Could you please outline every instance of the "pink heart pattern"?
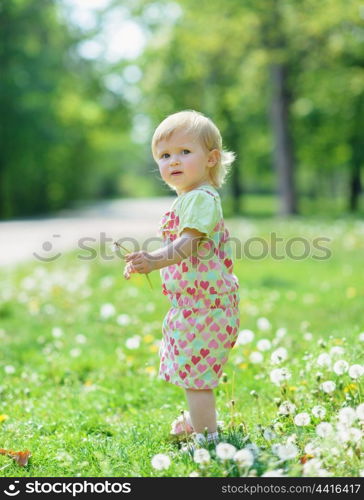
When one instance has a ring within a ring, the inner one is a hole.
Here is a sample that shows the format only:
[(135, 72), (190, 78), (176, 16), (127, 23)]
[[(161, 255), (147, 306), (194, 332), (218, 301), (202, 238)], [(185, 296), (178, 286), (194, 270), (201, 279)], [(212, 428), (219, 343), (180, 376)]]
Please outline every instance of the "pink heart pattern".
[[(228, 309), (202, 309), (197, 312), (193, 311), (194, 316), (198, 316), (198, 324), (193, 327), (188, 322), (190, 315), (185, 319), (183, 313), (185, 309), (172, 306), (163, 322), (163, 340), (161, 344), (160, 355), (161, 360), (159, 373), (159, 377), (176, 385), (187, 388), (204, 389), (216, 387), (221, 376), (230, 351), (236, 341), (240, 324), (238, 307), (231, 308), (231, 313), (229, 321), (225, 315)], [(178, 328), (183, 324), (184, 328)]]
[[(204, 213), (205, 220), (210, 215), (219, 214), (217, 220), (210, 220), (212, 229), (208, 236), (200, 241), (197, 252), (192, 256), (172, 265), (161, 269), (162, 291), (168, 298), (171, 303), (171, 308), (164, 319), (162, 327), (163, 338), (160, 347), (160, 361), (159, 377), (166, 381), (186, 388), (209, 389), (217, 386), (230, 351), (235, 344), (240, 324), (239, 317), (239, 283), (233, 272), (232, 250), (229, 244), (229, 234), (222, 216), (220, 197), (213, 187), (205, 185), (188, 192), (188, 197), (192, 200), (196, 196), (203, 200), (207, 207), (211, 204), (211, 210), (207, 209)], [(177, 197), (170, 210), (163, 215), (158, 229), (166, 245), (179, 237), (180, 222), (183, 214), (184, 227), (188, 227), (189, 215), (194, 220), (192, 227), (198, 228), (195, 221), (200, 219), (201, 213), (183, 213), (183, 208), (195, 205), (181, 203), (182, 197)], [(219, 211), (214, 210), (216, 203), (220, 206)], [(206, 232), (203, 227), (200, 232)]]

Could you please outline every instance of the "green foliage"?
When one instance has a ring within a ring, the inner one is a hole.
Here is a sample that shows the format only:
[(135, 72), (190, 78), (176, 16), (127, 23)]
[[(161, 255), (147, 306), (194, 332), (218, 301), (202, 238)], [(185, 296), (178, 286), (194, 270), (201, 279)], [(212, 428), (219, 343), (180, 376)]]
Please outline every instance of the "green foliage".
[[(122, 144), (122, 133), (128, 125), (128, 115), (124, 102), (108, 94), (101, 81), (101, 76), (92, 63), (81, 59), (77, 52), (77, 46), (83, 35), (68, 26), (60, 14), (58, 2), (51, 0), (43, 1), (41, 10), (36, 0), (25, 0), (16, 2), (3, 2), (0, 13), (3, 29), (0, 62), (2, 70), (1, 98), (0, 107), (4, 117), (0, 158), (0, 216), (7, 218), (27, 214), (42, 213), (55, 210), (65, 206), (71, 201), (92, 196), (106, 196), (117, 192), (113, 183), (109, 189), (110, 181), (120, 167)], [(110, 132), (117, 137), (108, 145)], [(98, 143), (95, 136), (100, 136), (103, 129), (103, 136)], [(104, 181), (104, 170), (110, 174)]]
[[(286, 0), (266, 0), (250, 2), (206, 1), (199, 2), (198, 9), (193, 1), (176, 2), (181, 12), (176, 22), (162, 23), (159, 29), (153, 21), (148, 26), (155, 34), (139, 62), (143, 70), (142, 90), (145, 95), (144, 110), (155, 125), (168, 114), (180, 109), (195, 108), (212, 117), (219, 126), (227, 146), (238, 153), (236, 167), (239, 171), (238, 177), (246, 190), (276, 190), (276, 176), (271, 166), (272, 151), (275, 147), (269, 116), (272, 88), (268, 77), (270, 64), (284, 62), (287, 69), (291, 104), (288, 118), (293, 140), (299, 192), (317, 197), (333, 197), (346, 196), (353, 154), (360, 169), (363, 163), (362, 146), (359, 154), (357, 133), (362, 127), (361, 103), (364, 95), (363, 59), (361, 50), (364, 33), (362, 8), (359, 0), (342, 3), (336, 0), (321, 2)], [(136, 14), (141, 16), (150, 6), (149, 2), (140, 2)], [(230, 184), (236, 183), (236, 177), (231, 177)], [(167, 7), (169, 2), (160, 3)]]
[[(0, 156), (0, 217), (5, 218), (57, 210), (81, 199), (162, 194), (168, 191), (161, 182), (151, 155), (149, 143), (153, 129), (166, 115), (181, 109), (197, 109), (212, 117), (221, 130), (225, 147), (237, 153), (237, 159), (227, 185), (236, 199), (241, 192), (277, 193), (277, 176), (272, 166), (272, 156), (276, 146), (270, 114), (273, 93), (269, 70), (273, 64), (283, 64), (287, 73), (288, 128), (293, 140), (296, 179), (304, 211), (306, 195), (315, 201), (348, 198), (355, 175), (360, 179), (363, 163), (363, 143), (362, 136), (364, 109), (363, 9), (359, 1), (267, 0), (243, 1), (201, 0), (198, 5), (192, 0), (155, 2), (139, 0), (126, 6), (121, 0), (113, 0), (99, 15), (97, 28), (87, 31), (78, 30), (62, 13), (61, 3), (55, 0), (44, 0), (41, 11), (37, 0), (19, 0), (1, 3), (0, 21), (3, 28), (0, 61), (2, 74), (0, 104), (3, 122)], [(80, 43), (96, 38), (106, 16), (128, 8), (129, 16), (145, 30), (148, 41), (143, 53), (136, 59), (110, 62), (102, 58), (83, 59), (79, 51)], [(131, 83), (125, 76), (133, 65), (141, 70), (141, 78)]]

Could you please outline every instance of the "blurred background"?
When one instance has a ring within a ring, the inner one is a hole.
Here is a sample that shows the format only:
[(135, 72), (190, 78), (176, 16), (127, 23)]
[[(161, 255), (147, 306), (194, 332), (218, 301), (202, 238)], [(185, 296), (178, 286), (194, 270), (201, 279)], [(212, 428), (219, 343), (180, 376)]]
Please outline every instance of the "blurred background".
[(225, 215), (266, 216), (278, 214), (323, 215), (364, 214), (361, 176), (364, 162), (364, 3), (359, 0), (200, 0), (160, 1), (138, 0), (1, 0), (0, 5), (2, 39), (0, 56), (1, 78), (0, 218), (4, 220), (51, 214), (103, 200), (158, 197), (174, 194), (162, 182), (150, 151), (150, 142), (155, 126), (169, 114), (184, 109), (195, 109), (209, 115), (221, 130), (226, 148), (237, 153), (237, 161), (222, 191)]

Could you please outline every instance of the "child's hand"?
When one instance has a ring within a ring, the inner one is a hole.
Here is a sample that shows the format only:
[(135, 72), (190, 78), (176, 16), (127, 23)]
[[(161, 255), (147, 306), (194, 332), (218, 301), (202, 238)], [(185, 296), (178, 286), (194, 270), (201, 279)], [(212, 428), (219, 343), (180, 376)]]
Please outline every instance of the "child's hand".
[(135, 252), (125, 255), (125, 259), (128, 263), (127, 268), (130, 263), (134, 270), (133, 272), (141, 273), (142, 274), (146, 274), (150, 272), (154, 269), (153, 262), (151, 256), (148, 252), (144, 251), (138, 251), (140, 252)]
[(130, 274), (135, 273), (137, 272), (134, 267), (132, 263), (130, 262), (128, 262), (124, 269), (123, 274), (123, 275), (125, 279), (129, 279), (130, 278)]

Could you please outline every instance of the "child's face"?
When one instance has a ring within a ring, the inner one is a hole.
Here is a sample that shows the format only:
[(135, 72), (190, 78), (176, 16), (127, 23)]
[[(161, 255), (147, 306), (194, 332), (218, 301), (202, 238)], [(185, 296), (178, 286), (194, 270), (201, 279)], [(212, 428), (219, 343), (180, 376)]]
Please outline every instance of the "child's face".
[(210, 151), (206, 151), (199, 141), (190, 134), (179, 130), (175, 130), (169, 139), (161, 140), (156, 146), (156, 160), (163, 180), (175, 189), (179, 195), (191, 190), (205, 183), (210, 182), (209, 169), (215, 165), (218, 159), (219, 153), (217, 149)]

